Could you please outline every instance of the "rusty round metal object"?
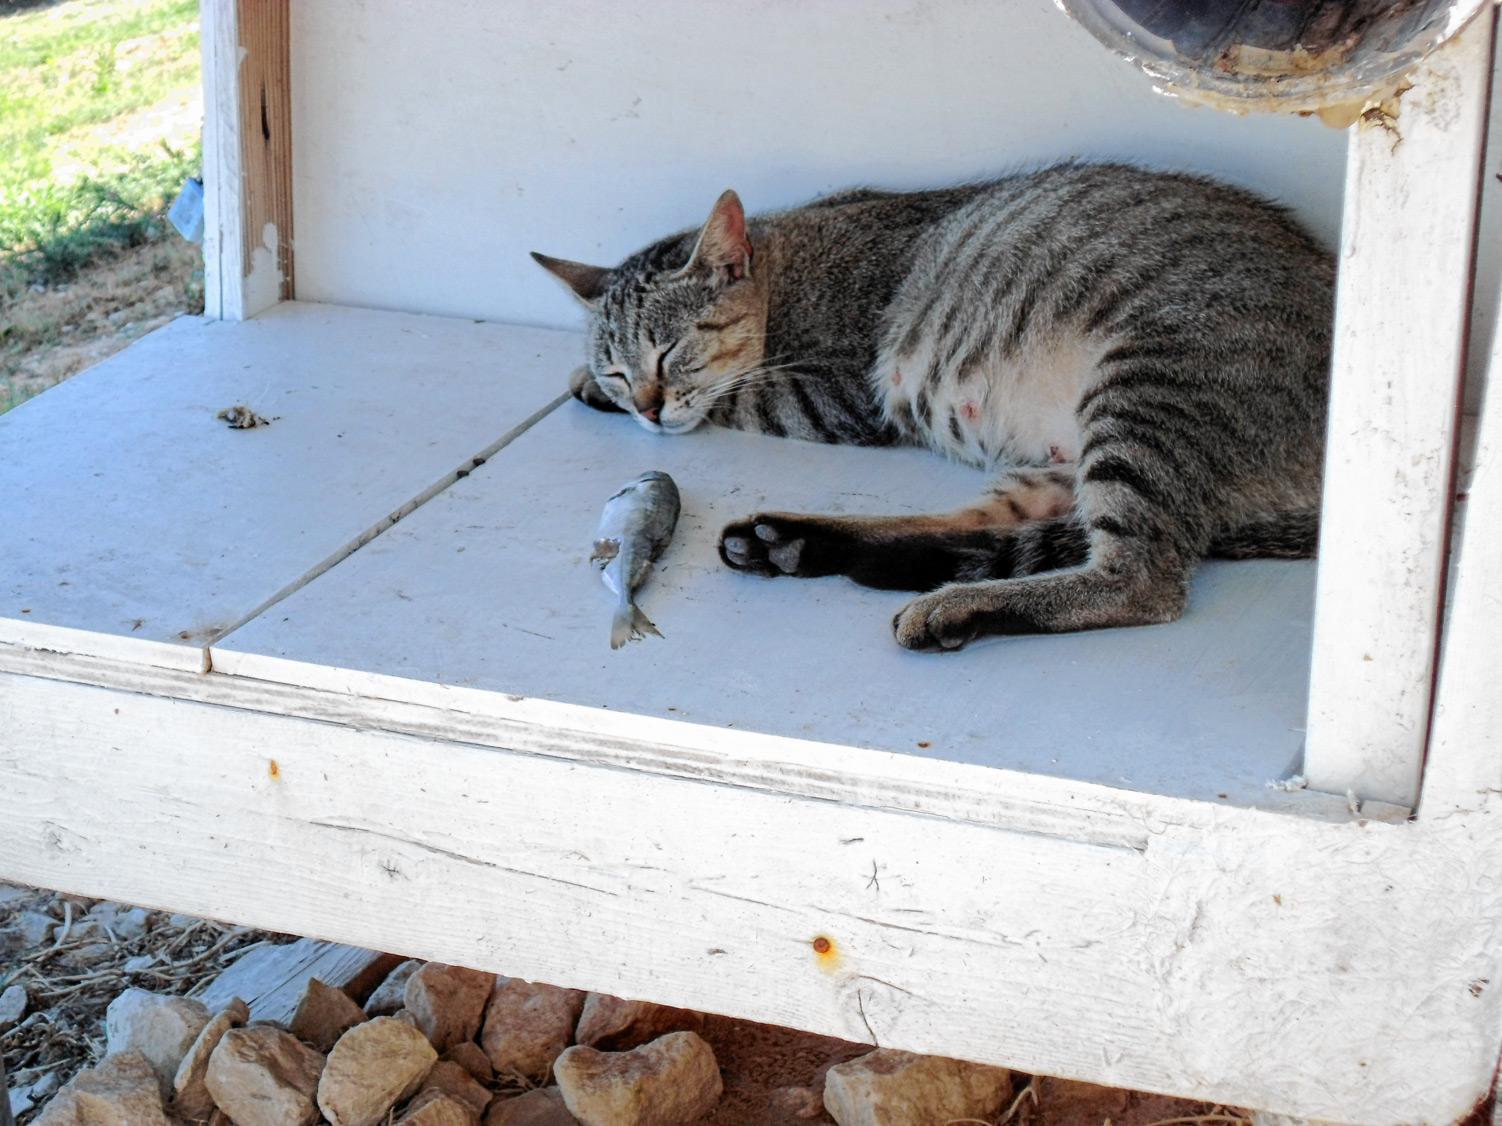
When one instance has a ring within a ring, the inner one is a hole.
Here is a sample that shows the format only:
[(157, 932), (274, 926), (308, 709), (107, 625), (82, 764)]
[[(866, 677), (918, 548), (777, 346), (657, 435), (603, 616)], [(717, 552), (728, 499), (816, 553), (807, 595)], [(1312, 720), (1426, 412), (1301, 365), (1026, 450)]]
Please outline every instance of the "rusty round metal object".
[(1317, 113), (1390, 97), (1404, 88), (1404, 78), (1423, 57), (1461, 28), (1488, 0), (1262, 0), (1055, 0), (1062, 8), (1101, 42), (1142, 69), (1163, 92), (1238, 112), (1261, 111)]

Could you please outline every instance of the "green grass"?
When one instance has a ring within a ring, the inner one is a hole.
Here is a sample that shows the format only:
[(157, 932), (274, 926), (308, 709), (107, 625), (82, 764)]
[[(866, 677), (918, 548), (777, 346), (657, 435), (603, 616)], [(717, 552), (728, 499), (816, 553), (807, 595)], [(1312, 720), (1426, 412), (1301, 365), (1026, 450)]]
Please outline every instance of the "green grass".
[(187, 175), (197, 174), (201, 157), (196, 141), (178, 152), (135, 130), (120, 144), (109, 124), (199, 83), (197, 0), (69, 0), (40, 8), (0, 9), (0, 44), (0, 298), (14, 293), (18, 285), (64, 281), (103, 250), (141, 242), (165, 231), (161, 213)]

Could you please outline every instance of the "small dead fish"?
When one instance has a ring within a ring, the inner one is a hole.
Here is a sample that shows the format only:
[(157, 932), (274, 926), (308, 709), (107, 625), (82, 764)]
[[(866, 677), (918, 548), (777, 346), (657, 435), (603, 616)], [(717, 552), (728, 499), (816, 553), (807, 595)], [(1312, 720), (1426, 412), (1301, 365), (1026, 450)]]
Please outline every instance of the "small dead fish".
[(602, 581), (619, 599), (612, 623), (611, 648), (618, 649), (628, 641), (640, 640), (649, 632), (660, 637), (660, 632), (635, 604), (632, 597), (645, 581), (655, 560), (662, 554), (673, 534), (680, 511), (680, 496), (676, 485), (666, 473), (651, 470), (627, 484), (605, 503), (597, 531), (591, 558), (602, 570)]

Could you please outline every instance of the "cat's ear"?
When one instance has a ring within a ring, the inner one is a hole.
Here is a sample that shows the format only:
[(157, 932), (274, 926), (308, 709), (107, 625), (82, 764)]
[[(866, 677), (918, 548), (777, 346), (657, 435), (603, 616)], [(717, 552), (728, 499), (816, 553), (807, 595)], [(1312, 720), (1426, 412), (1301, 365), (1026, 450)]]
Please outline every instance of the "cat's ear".
[(605, 281), (610, 271), (604, 268), (552, 257), (536, 252), (530, 254), (537, 263), (563, 281), (581, 301), (591, 305), (601, 296), (605, 287)]
[(685, 270), (726, 271), (731, 279), (740, 279), (749, 272), (752, 256), (752, 248), (747, 232), (745, 212), (738, 196), (733, 190), (727, 190), (719, 197), (703, 227), (688, 264)]

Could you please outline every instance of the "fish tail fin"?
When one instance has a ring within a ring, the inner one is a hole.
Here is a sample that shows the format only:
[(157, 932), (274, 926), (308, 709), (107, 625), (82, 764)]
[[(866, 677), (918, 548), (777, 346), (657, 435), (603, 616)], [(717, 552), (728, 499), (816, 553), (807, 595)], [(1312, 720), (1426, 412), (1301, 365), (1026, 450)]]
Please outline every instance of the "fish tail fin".
[(617, 609), (613, 618), (610, 642), (612, 649), (619, 649), (628, 641), (641, 640), (647, 632), (660, 637), (661, 633), (633, 601), (624, 601)]

